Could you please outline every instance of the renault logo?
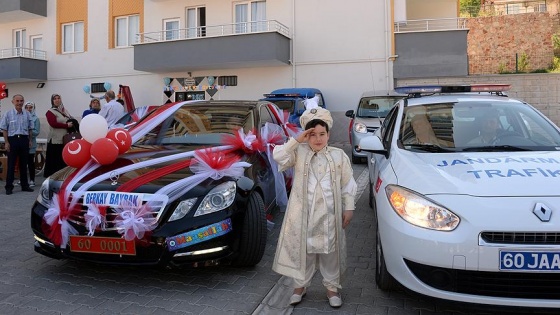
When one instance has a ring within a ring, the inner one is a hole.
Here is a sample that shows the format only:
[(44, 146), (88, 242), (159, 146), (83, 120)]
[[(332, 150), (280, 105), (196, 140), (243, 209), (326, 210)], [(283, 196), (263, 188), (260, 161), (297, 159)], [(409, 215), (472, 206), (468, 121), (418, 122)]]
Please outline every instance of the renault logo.
[(549, 222), (552, 214), (552, 210), (550, 209), (545, 205), (541, 203), (537, 203), (533, 209), (533, 213), (543, 222)]

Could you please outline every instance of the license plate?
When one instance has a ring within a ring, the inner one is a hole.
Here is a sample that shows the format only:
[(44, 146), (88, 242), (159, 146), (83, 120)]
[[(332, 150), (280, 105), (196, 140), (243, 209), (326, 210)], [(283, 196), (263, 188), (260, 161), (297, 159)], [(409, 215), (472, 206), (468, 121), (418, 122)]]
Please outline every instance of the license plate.
[(512, 270), (535, 271), (552, 271), (556, 272), (560, 271), (560, 252), (540, 252), (518, 251), (500, 251), (500, 270)]
[(70, 236), (70, 248), (72, 252), (78, 252), (91, 253), (104, 254), (135, 255), (136, 253), (134, 240), (128, 241), (121, 238), (97, 237), (80, 236)]

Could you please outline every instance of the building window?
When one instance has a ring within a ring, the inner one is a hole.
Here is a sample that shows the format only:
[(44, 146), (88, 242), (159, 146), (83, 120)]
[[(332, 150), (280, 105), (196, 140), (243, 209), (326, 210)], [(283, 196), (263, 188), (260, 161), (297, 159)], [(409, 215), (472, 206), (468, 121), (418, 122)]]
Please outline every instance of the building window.
[(186, 8), (187, 34), (187, 38), (202, 37), (206, 36), (206, 20), (205, 7), (198, 7), (194, 8)]
[(223, 86), (237, 86), (237, 76), (222, 76), (218, 77), (218, 85)]
[(164, 40), (172, 40), (179, 39), (180, 37), (180, 23), (179, 19), (167, 19), (163, 21), (164, 31), (165, 29), (164, 36)]
[(63, 43), (62, 52), (65, 53), (84, 52), (84, 22), (76, 22), (74, 23), (62, 24), (62, 31)]
[(115, 47), (126, 47), (131, 46), (137, 42), (137, 35), (139, 32), (139, 15), (130, 15), (116, 18), (115, 23), (116, 27), (115, 34)]
[(46, 59), (45, 51), (43, 51), (43, 44), (42, 46), (43, 39), (41, 35), (30, 36), (30, 40), (31, 56), (33, 58), (42, 59)]
[(13, 57), (20, 57), (24, 56), (24, 54), (26, 31), (25, 29), (15, 29), (13, 32)]
[(266, 1), (252, 1), (250, 2), (242, 2), (235, 4), (235, 32), (238, 33), (265, 31), (266, 29)]
[(97, 93), (106, 92), (103, 81), (102, 83), (91, 83), (91, 90), (90, 88), (91, 93)]

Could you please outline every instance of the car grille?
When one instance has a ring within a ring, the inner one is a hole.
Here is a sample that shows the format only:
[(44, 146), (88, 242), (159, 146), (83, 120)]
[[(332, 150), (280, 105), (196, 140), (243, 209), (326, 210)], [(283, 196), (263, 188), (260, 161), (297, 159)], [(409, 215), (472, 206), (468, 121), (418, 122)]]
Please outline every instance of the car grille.
[(525, 244), (548, 245), (556, 245), (560, 244), (560, 233), (554, 232), (481, 232), (481, 238), (484, 242), (488, 243), (507, 244)]
[[(100, 228), (104, 231), (116, 231), (116, 220), (119, 214), (116, 212), (114, 207), (107, 207), (104, 226)], [(72, 216), (69, 221), (70, 221), (79, 226), (84, 227), (86, 226), (85, 219), (85, 215), (87, 212), (87, 206), (83, 205), (83, 198), (80, 198), (77, 205), (80, 209), (80, 212), (77, 214)], [(159, 225), (161, 216), (166, 205), (164, 202), (156, 201), (152, 203), (151, 214), (156, 219)], [(153, 195), (149, 194), (144, 194), (142, 199), (143, 205), (150, 201)]]
[(534, 273), (512, 272), (493, 272), (460, 270), (443, 268), (429, 266), (413, 262), (405, 259), (405, 263), (415, 276), (421, 281), (430, 286), (440, 290), (480, 296), (535, 299), (560, 299), (560, 290), (557, 289), (560, 285), (560, 273)]
[(372, 133), (376, 131), (378, 128), (376, 127), (366, 127), (366, 129), (368, 133)]

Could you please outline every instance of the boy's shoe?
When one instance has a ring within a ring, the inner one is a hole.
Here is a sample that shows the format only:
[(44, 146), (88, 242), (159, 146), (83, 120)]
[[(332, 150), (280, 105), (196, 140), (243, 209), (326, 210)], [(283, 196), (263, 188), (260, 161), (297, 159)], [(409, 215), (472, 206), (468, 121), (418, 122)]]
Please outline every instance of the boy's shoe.
[(300, 303), (302, 300), (303, 296), (305, 296), (306, 292), (306, 287), (305, 287), (302, 292), (301, 294), (293, 294), (290, 298), (289, 304), (291, 305), (295, 305)]
[(330, 307), (336, 308), (340, 307), (342, 304), (342, 300), (339, 292), (339, 294), (329, 297), (327, 293), (327, 297), (328, 299)]
[(29, 187), (35, 187), (35, 185), (34, 181), (29, 181)]

